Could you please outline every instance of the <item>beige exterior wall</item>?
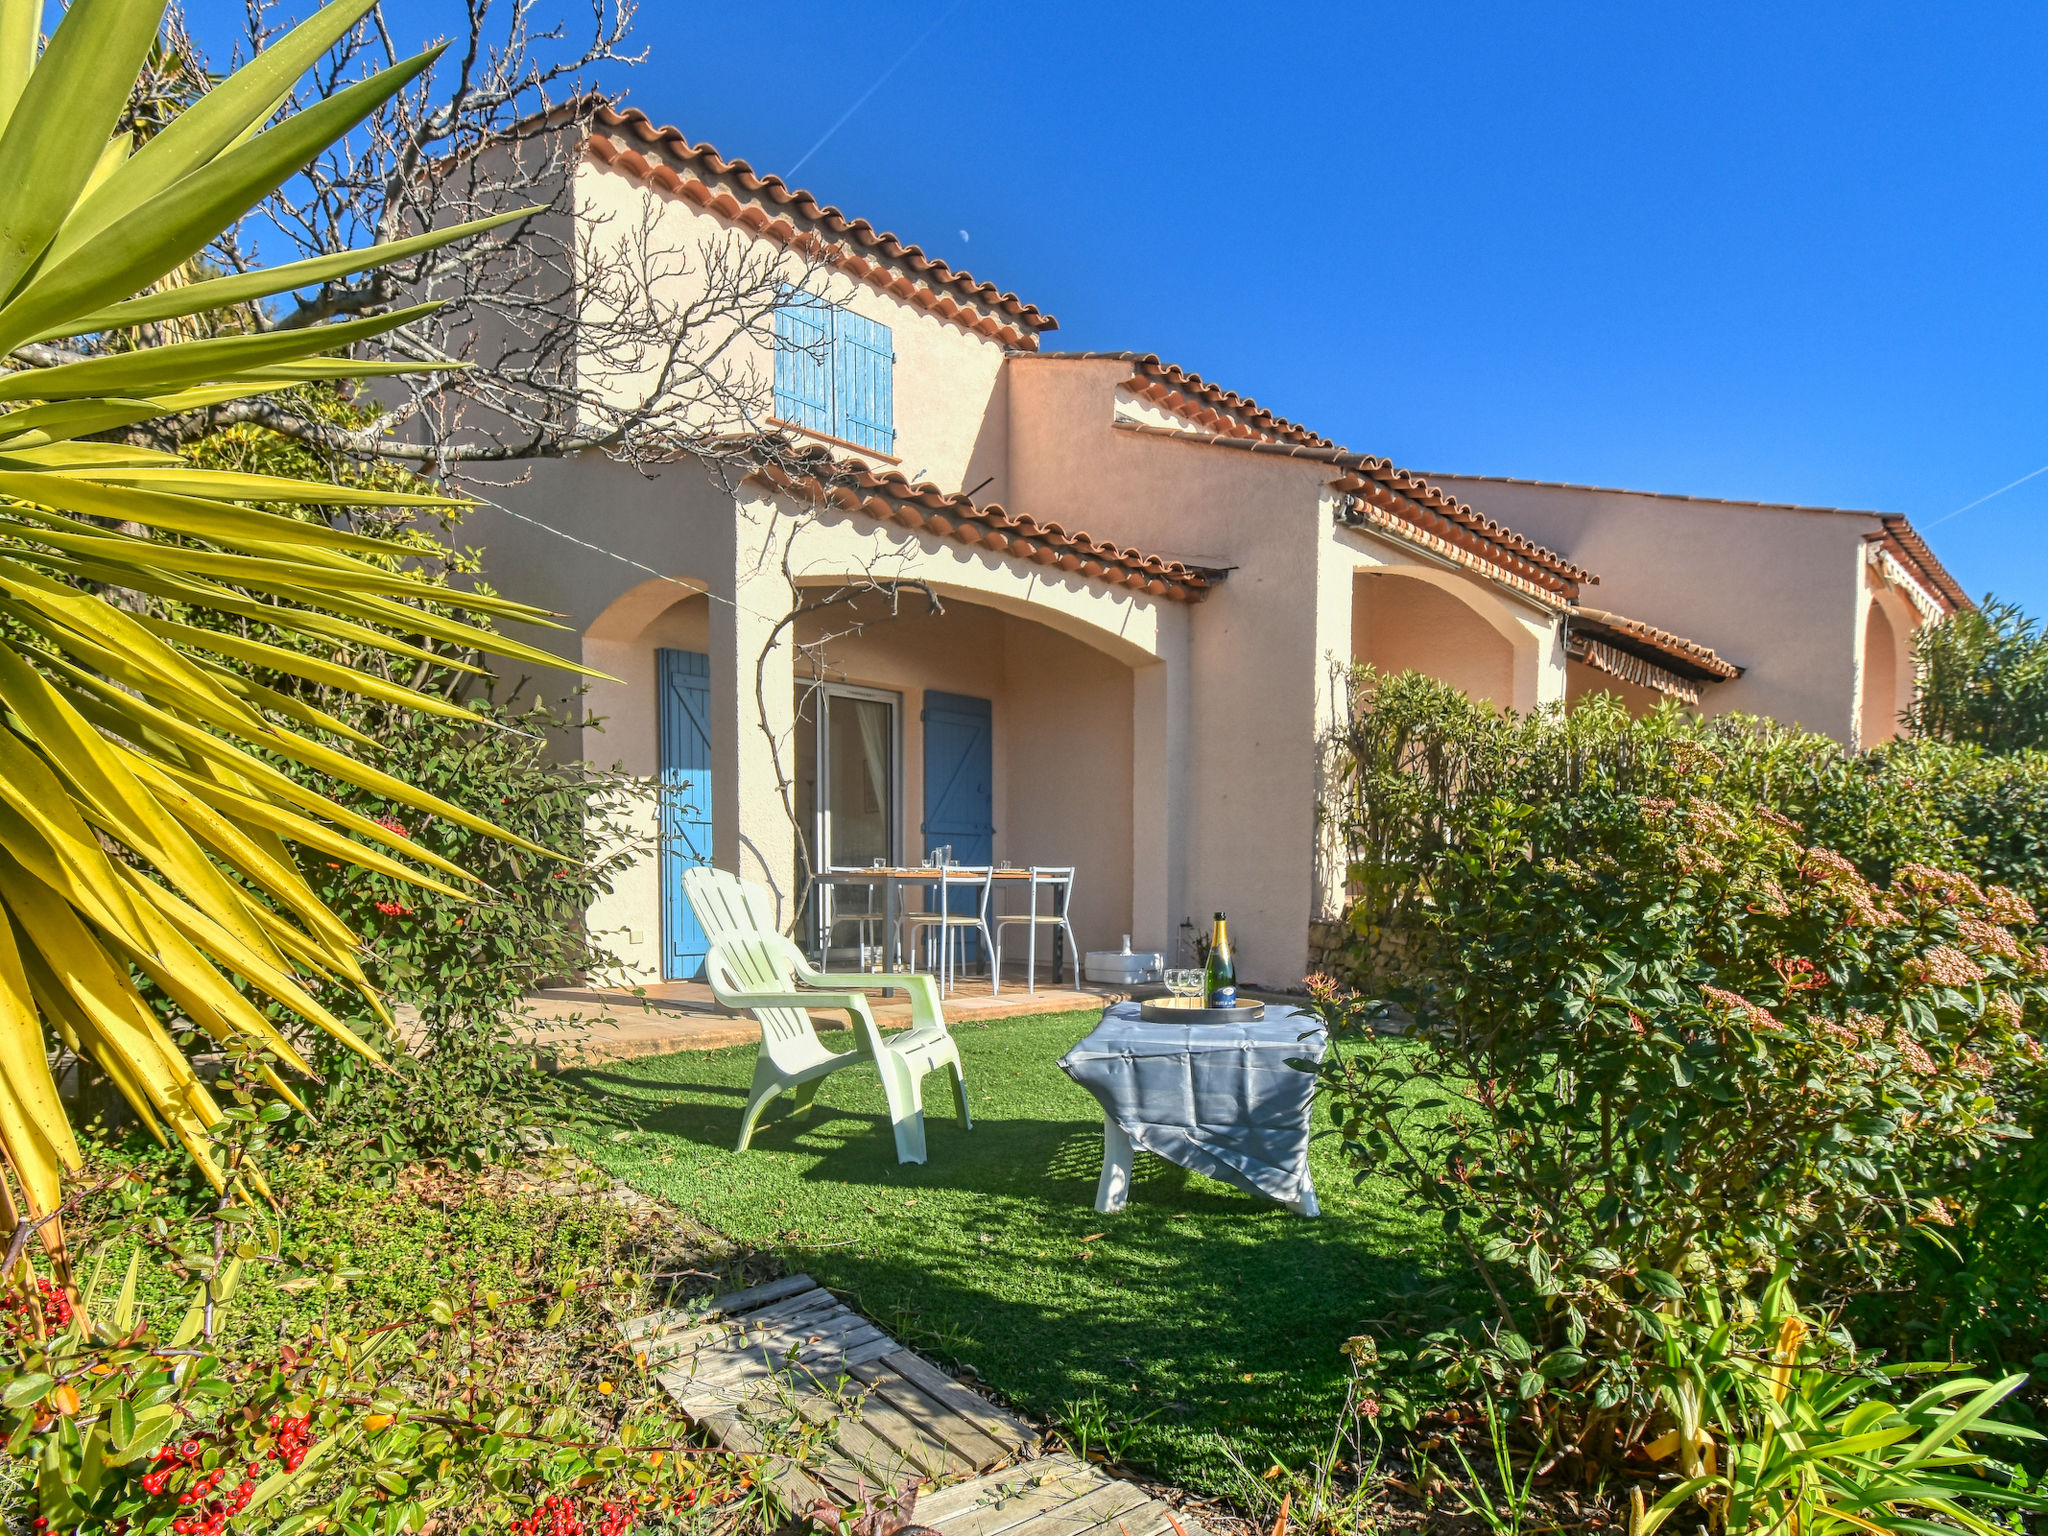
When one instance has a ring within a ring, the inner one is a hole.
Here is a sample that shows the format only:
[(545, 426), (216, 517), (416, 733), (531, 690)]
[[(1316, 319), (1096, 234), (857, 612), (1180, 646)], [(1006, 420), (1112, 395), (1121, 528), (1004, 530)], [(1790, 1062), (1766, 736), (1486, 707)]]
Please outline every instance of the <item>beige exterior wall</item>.
[[(1226, 583), (1190, 611), (1185, 802), (1194, 815), (1175, 829), (1186, 860), (1186, 917), (1200, 930), (1218, 908), (1230, 914), (1243, 979), (1259, 986), (1296, 987), (1307, 967), (1308, 923), (1336, 902), (1332, 856), (1317, 817), (1326, 734), (1342, 702), (1342, 673), (1354, 650), (1354, 595), (1361, 571), (1389, 571), (1429, 587), (1454, 612), (1466, 610), (1511, 658), (1502, 701), (1523, 708), (1564, 696), (1563, 656), (1549, 612), (1400, 542), (1338, 525), (1332, 467), (1112, 429), (1113, 417), (1170, 425), (1175, 419), (1119, 389), (1131, 366), (1119, 360), (1016, 357), (1010, 367), (1011, 510), (1194, 562), (1234, 567)], [(1425, 641), (1412, 654), (1434, 655)]]
[(1462, 690), (1475, 699), (1512, 707), (1514, 696), (1514, 645), (1454, 594), (1413, 576), (1373, 569), (1355, 575), (1352, 635), (1352, 657), (1383, 672), (1420, 671)]
[[(890, 453), (831, 443), (835, 453), (897, 467), (914, 481), (929, 480), (945, 490), (958, 491), (994, 475), (977, 499), (1002, 501), (1007, 414), (1000, 406), (1004, 345), (834, 270), (813, 267), (775, 241), (756, 235), (679, 196), (664, 193), (622, 170), (586, 160), (577, 169), (576, 201), (597, 264), (602, 248), (629, 249), (638, 241), (661, 253), (671, 274), (656, 288), (666, 303), (681, 306), (702, 296), (708, 252), (725, 261), (754, 260), (774, 263), (786, 280), (890, 328), (895, 354), (893, 411), (897, 437)], [(707, 324), (693, 348), (737, 390), (756, 399), (764, 416), (772, 410), (773, 349)], [(649, 358), (637, 373), (617, 359), (583, 357), (585, 381), (626, 398), (645, 388), (659, 359)]]
[[(993, 805), (999, 858), (1076, 866), (1074, 921), (1083, 948), (1114, 947), (1125, 931), (1144, 947), (1165, 948), (1183, 905), (1175, 831), (1186, 819), (1176, 748), (1187, 739), (1188, 608), (851, 515), (825, 514), (745, 489), (735, 498), (699, 468), (676, 466), (652, 478), (595, 456), (569, 464), (540, 464), (519, 483), (475, 486), (488, 500), (470, 523), (496, 585), (562, 612), (566, 628), (529, 637), (610, 675), (588, 685), (582, 707), (605, 727), (584, 739), (585, 754), (651, 780), (658, 768), (655, 650), (667, 646), (710, 653), (714, 860), (764, 883), (794, 910), (795, 834), (777, 783), (794, 765), (797, 646), (769, 639), (802, 592), (812, 598), (851, 577), (917, 578), (940, 595), (946, 611), (931, 618), (907, 595), (902, 613), (826, 646), (826, 677), (901, 693), (903, 854), (922, 854), (922, 693), (933, 688), (992, 700), (995, 735)], [(641, 982), (659, 979), (661, 891), (657, 861), (645, 859), (593, 908), (590, 921)], [(570, 682), (564, 674), (527, 680), (525, 689), (559, 695)], [(799, 639), (816, 640), (823, 618), (802, 621)], [(642, 832), (656, 830), (650, 802)]]
[(1758, 713), (1854, 742), (1861, 723), (1860, 659), (1867, 536), (1882, 530), (1875, 516), (1704, 501), (1595, 489), (1510, 483), (1437, 475), (1430, 478), (1480, 511), (1599, 574), (1601, 582), (1582, 593), (1584, 604), (1626, 615), (1709, 646), (1747, 671), (1740, 679), (1710, 686), (1702, 696), (1705, 713)]
[(1579, 661), (1570, 661), (1567, 667), (1566, 702), (1574, 705), (1586, 699), (1603, 694), (1615, 696), (1624, 704), (1632, 717), (1639, 718), (1654, 712), (1663, 704), (1666, 696), (1655, 690), (1617, 678)]

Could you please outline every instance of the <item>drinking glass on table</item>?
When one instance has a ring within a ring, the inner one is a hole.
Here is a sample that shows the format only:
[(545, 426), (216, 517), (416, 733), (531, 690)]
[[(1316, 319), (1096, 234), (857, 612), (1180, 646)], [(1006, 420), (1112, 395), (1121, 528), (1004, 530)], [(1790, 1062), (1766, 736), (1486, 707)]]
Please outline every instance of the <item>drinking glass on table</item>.
[(1188, 998), (1199, 997), (1203, 988), (1203, 973), (1198, 970), (1178, 968), (1165, 970), (1164, 982), (1170, 994), (1178, 998)]

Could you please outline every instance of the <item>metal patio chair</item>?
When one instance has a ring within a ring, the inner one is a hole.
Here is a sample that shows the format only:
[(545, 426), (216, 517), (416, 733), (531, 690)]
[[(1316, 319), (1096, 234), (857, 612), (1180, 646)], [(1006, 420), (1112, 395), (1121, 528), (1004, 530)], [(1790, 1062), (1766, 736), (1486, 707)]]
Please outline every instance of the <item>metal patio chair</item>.
[[(938, 948), (935, 967), (942, 995), (951, 993), (957, 973), (955, 950), (964, 961), (968, 935), (980, 935), (984, 960), (993, 966), (994, 938), (989, 925), (989, 906), (994, 883), (993, 866), (968, 866), (951, 863), (949, 849), (940, 851), (939, 861), (932, 867), (933, 881), (925, 887), (928, 910), (903, 914), (900, 919), (908, 950), (915, 939), (921, 937), (936, 941)], [(955, 910), (953, 892), (975, 892), (972, 910)]]
[[(993, 920), (996, 940), (994, 975), (999, 990), (1003, 932), (1006, 927), (1025, 924), (1027, 931), (1027, 990), (1035, 994), (1037, 932), (1043, 927), (1051, 929), (1054, 940), (1063, 937), (1074, 967), (1074, 990), (1080, 989), (1080, 953), (1068, 918), (1075, 873), (1074, 867), (1032, 867), (1029, 872), (1027, 911), (1020, 913), (998, 913)], [(1042, 888), (1048, 891), (1049, 910), (1041, 913), (1039, 895)], [(1055, 983), (1059, 972), (1059, 956), (1056, 948), (1053, 955)]]

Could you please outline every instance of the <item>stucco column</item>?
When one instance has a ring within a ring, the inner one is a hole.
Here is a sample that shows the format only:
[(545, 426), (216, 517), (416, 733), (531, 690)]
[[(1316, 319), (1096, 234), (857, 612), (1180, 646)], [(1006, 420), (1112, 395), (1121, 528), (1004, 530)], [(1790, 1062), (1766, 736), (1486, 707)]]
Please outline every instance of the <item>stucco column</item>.
[(794, 604), (794, 589), (783, 570), (779, 542), (791, 534), (795, 521), (772, 500), (743, 493), (735, 503), (729, 561), (720, 561), (723, 591), (713, 590), (710, 610), (714, 860), (717, 866), (759, 883), (775, 894), (783, 927), (793, 921), (795, 834), (780, 791), (779, 759), (785, 767), (794, 746), (794, 698), (789, 631), (777, 628)]
[(1563, 702), (1566, 696), (1568, 659), (1565, 650), (1564, 627), (1555, 614), (1540, 618), (1531, 613), (1528, 619), (1534, 643), (1531, 656), (1535, 670), (1529, 684), (1530, 703), (1520, 707), (1527, 708)]
[(1174, 964), (1177, 925), (1186, 901), (1186, 842), (1190, 815), (1188, 772), (1191, 737), (1186, 604), (1162, 604), (1160, 645), (1161, 659), (1133, 670), (1132, 897), (1131, 933), (1135, 950), (1161, 952)]

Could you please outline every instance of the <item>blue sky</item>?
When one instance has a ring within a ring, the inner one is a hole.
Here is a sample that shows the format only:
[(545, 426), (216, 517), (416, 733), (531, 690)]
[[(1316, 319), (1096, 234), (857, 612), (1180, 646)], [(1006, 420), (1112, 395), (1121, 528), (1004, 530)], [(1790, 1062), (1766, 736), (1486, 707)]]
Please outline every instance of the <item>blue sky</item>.
[[(1908, 512), (1963, 583), (2048, 614), (2048, 473), (1955, 517), (1961, 507), (2048, 463), (2048, 90), (2048, 7), (2019, 5), (1104, 5), (1101, 0), (907, 5), (764, 0), (738, 7), (646, 0), (637, 33), (652, 59), (611, 82), (651, 115), (771, 172), (800, 167), (799, 184), (1058, 315), (1050, 346), (1152, 350), (1341, 441), (1421, 471), (1461, 471)], [(423, 42), (448, 25), (448, 0), (390, 0), (393, 21)], [(221, 37), (240, 0), (197, 0), (200, 34)]]

